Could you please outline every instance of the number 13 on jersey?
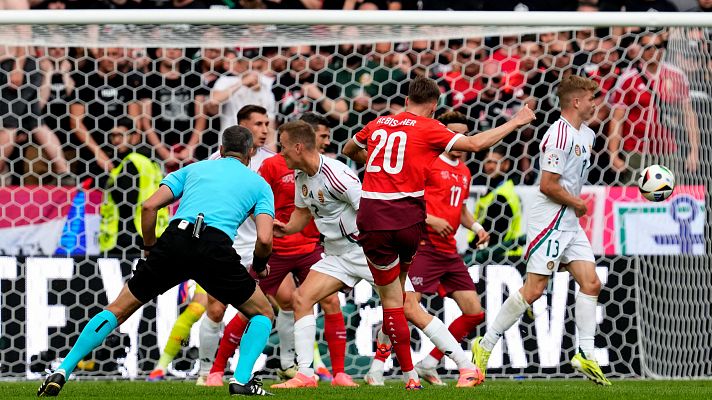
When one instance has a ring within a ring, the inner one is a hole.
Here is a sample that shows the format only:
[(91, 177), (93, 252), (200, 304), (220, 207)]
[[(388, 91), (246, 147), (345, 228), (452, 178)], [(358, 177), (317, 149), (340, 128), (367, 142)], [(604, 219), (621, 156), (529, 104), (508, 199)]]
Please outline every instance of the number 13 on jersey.
[[(377, 143), (368, 160), (366, 170), (368, 172), (380, 172), (382, 168), (386, 173), (395, 175), (401, 172), (403, 168), (407, 137), (406, 133), (402, 131), (396, 131), (389, 134), (385, 129), (378, 129), (372, 133), (370, 139)], [(382, 154), (382, 157), (378, 157)]]

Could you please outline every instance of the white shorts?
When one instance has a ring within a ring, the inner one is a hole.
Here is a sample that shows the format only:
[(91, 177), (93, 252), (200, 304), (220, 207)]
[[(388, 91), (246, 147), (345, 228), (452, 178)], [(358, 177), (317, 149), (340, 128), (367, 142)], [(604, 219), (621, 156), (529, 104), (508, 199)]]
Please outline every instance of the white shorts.
[(542, 275), (549, 275), (558, 270), (561, 263), (568, 263), (574, 261), (588, 261), (595, 263), (592, 247), (585, 233), (582, 229), (577, 231), (565, 231), (551, 230), (542, 234), (542, 230), (538, 229), (530, 229), (527, 233), (527, 252), (525, 256), (527, 263), (527, 270), (525, 271)]
[[(337, 256), (325, 254), (324, 258), (312, 266), (311, 270), (316, 271), (335, 278), (343, 283), (348, 287), (352, 288), (362, 280), (364, 280), (374, 287), (374, 280), (367, 264), (366, 258), (361, 247), (355, 245), (352, 250)], [(405, 284), (405, 291), (413, 292), (415, 291), (409, 278), (407, 278)]]

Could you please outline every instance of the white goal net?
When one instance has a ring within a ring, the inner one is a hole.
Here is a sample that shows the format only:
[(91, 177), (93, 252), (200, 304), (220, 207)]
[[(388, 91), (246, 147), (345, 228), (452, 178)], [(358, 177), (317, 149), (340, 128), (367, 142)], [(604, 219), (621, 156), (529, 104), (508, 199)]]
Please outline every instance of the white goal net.
[[(273, 128), (311, 111), (329, 118), (333, 138), (326, 154), (339, 158), (343, 145), (371, 119), (403, 111), (409, 80), (421, 74), (435, 78), (443, 91), (438, 114), (456, 109), (466, 116), (474, 133), (500, 125), (526, 103), (537, 111), (536, 123), (509, 136), (491, 153), (467, 155), (467, 164), (473, 176), (470, 205), (502, 183), (511, 180), (522, 207), (516, 213), (523, 228), (513, 229), (513, 216), (484, 217), (484, 225), (494, 234), (488, 249), (470, 250), (466, 233), (459, 233), (458, 242), (491, 322), (506, 297), (523, 284), (524, 263), (517, 254), (539, 173), (538, 147), (545, 130), (558, 118), (556, 90), (560, 78), (572, 74), (590, 77), (600, 84), (596, 115), (588, 124), (597, 134), (588, 184), (583, 191), (589, 211), (580, 221), (593, 246), (603, 287), (597, 317), (596, 356), (610, 377), (702, 378), (712, 376), (712, 241), (710, 199), (712, 163), (712, 23), (693, 15), (484, 13), (268, 13), (199, 11), (193, 15), (173, 12), (151, 17), (124, 12), (47, 14), (30, 12), (0, 16), (0, 193), (0, 378), (35, 378), (58, 364), (90, 317), (116, 296), (140, 253), (133, 218), (137, 183), (106, 185), (127, 150), (145, 154), (167, 173), (216, 151), (220, 129), (236, 122), (235, 112), (248, 103), (266, 107)], [(509, 330), (491, 357), (488, 377), (576, 377), (568, 361), (578, 348), (572, 302), (578, 288), (566, 273), (556, 273), (545, 295), (533, 305), (533, 313)], [(145, 377), (155, 365), (177, 315), (187, 303), (191, 289), (181, 285), (146, 305), (93, 353), (80, 377)], [(380, 327), (381, 307), (370, 287), (361, 285), (342, 297), (348, 337), (346, 370), (357, 377), (364, 374), (375, 351), (375, 332)], [(678, 179), (674, 194), (666, 202), (649, 203), (640, 196), (636, 185), (639, 169), (656, 162), (668, 166)], [(119, 221), (115, 246), (108, 246), (101, 237), (102, 200), (107, 194), (115, 200)], [(179, 377), (196, 374), (197, 323), (189, 342), (169, 370)], [(461, 313), (452, 299), (426, 295), (423, 304), (448, 324)], [(259, 364), (268, 375), (279, 365), (275, 334)], [(426, 356), (434, 346), (413, 327), (412, 340), (415, 362)], [(456, 366), (447, 359), (439, 370), (444, 376), (456, 376)], [(324, 362), (329, 365), (327, 346), (318, 338)], [(494, 158), (499, 161), (494, 171), (482, 167)], [(398, 365), (388, 361), (389, 374), (399, 374)], [(276, 147), (274, 134), (266, 145)]]

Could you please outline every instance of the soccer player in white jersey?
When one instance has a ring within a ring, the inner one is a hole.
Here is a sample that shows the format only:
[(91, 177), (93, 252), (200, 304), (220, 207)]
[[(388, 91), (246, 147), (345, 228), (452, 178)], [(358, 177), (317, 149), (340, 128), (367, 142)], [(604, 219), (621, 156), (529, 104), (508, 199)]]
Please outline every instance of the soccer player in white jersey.
[[(275, 388), (291, 388), (318, 387), (312, 366), (313, 356), (313, 345), (316, 329), (313, 307), (319, 300), (340, 290), (352, 288), (363, 279), (374, 285), (374, 281), (362, 249), (356, 242), (357, 234), (356, 217), (361, 197), (361, 183), (354, 173), (343, 163), (320, 155), (315, 145), (315, 134), (309, 125), (297, 120), (280, 126), (280, 142), (283, 156), (289, 168), (297, 170), (295, 177), (295, 208), (288, 222), (275, 221), (275, 235), (292, 234), (301, 230), (314, 218), (318, 229), (324, 237), (325, 258), (312, 267), (305, 281), (297, 290), (293, 299), (295, 346), (299, 371), (295, 377), (284, 383), (271, 386)], [(475, 386), (481, 382), (481, 375), (443, 323), (425, 312), (422, 307), (415, 305), (410, 320), (417, 326), (446, 354), (456, 362), (460, 371), (458, 386), (465, 387)], [(406, 280), (406, 291), (413, 293), (413, 286)], [(417, 302), (413, 295), (405, 302)], [(384, 321), (385, 329), (389, 329), (389, 321)]]
[(592, 80), (577, 76), (569, 76), (562, 81), (557, 92), (561, 109), (561, 118), (548, 129), (540, 146), (540, 163), (542, 171), (536, 200), (531, 202), (527, 233), (527, 246), (525, 257), (527, 264), (527, 278), (522, 288), (508, 297), (493, 322), (489, 325), (485, 336), (475, 339), (473, 347), (473, 359), (481, 370), (485, 373), (491, 351), (502, 336), (542, 294), (553, 272), (560, 269), (567, 270), (581, 287), (575, 302), (575, 321), (579, 337), (579, 351), (571, 360), (573, 366), (596, 384), (611, 385), (610, 381), (605, 377), (594, 357), (594, 339), (596, 331), (596, 308), (601, 285), (595, 269), (595, 261), (591, 245), (578, 220), (587, 213), (587, 205), (579, 195), (591, 164), (594, 132), (584, 123), (595, 115), (594, 95), (599, 86)]
[[(206, 309), (206, 316), (202, 320), (199, 332), (199, 349), (200, 367), (199, 376), (196, 384), (200, 386), (205, 385), (218, 348), (226, 306), (215, 300), (208, 292), (208, 305)], [(264, 147), (269, 131), (269, 120), (267, 110), (263, 107), (256, 105), (246, 105), (240, 109), (237, 115), (239, 125), (245, 127), (251, 131), (253, 135), (254, 154), (250, 158), (249, 168), (257, 173), (263, 161), (277, 154)], [(239, 255), (244, 266), (250, 266), (252, 262), (252, 251), (256, 238), (256, 231), (255, 222), (249, 217), (238, 229), (233, 246)], [(220, 158), (220, 153), (216, 152), (210, 156), (210, 160)]]

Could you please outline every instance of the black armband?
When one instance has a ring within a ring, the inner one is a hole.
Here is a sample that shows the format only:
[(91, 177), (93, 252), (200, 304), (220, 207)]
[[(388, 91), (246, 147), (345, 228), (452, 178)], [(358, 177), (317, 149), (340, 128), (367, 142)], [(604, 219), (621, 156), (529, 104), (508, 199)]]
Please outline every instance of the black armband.
[(253, 257), (252, 270), (258, 273), (262, 272), (267, 268), (267, 264), (270, 257), (269, 255), (265, 257), (261, 257), (257, 256), (253, 251)]

